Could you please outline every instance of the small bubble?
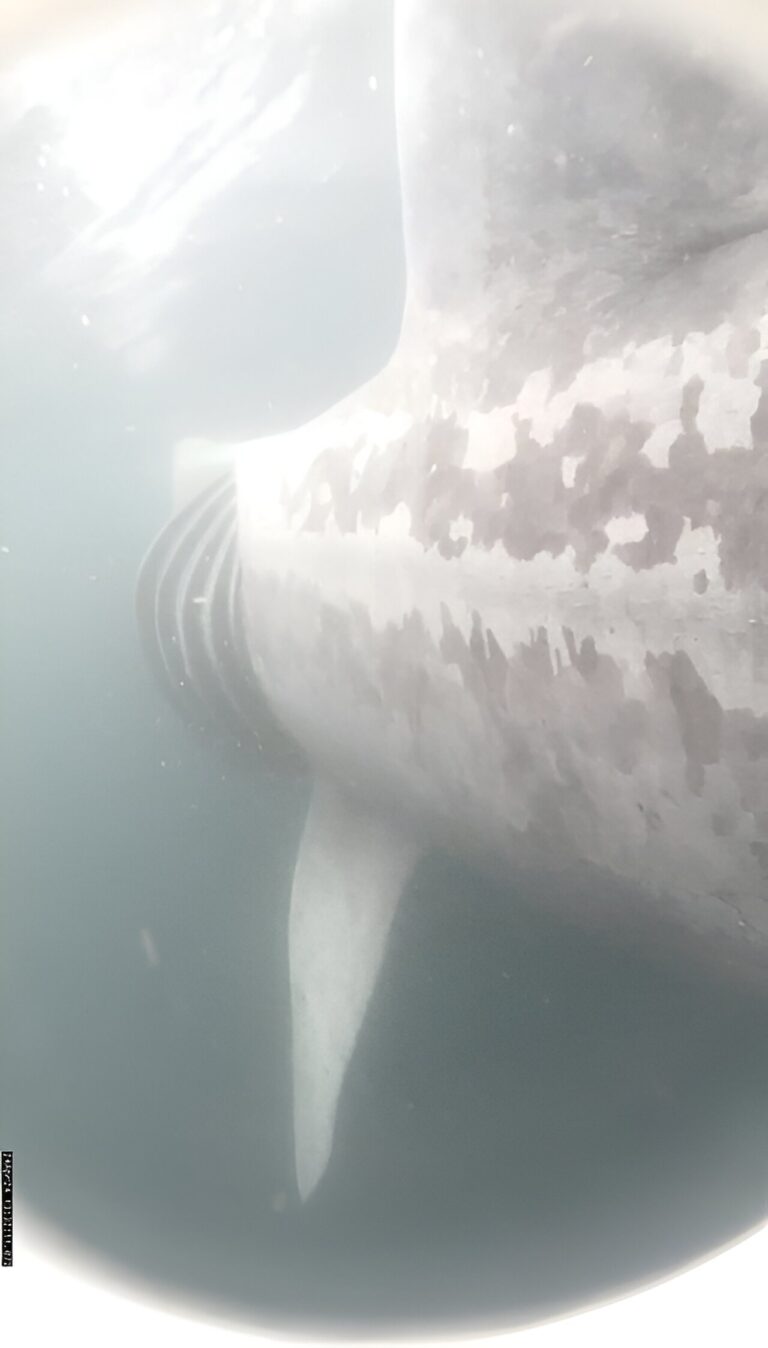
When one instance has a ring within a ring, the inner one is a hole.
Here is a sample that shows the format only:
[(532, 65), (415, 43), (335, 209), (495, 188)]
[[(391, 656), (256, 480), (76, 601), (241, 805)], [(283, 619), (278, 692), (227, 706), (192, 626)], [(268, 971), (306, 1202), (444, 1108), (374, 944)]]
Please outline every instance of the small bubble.
[(91, 322), (90, 318), (87, 314), (83, 313), (80, 318), (81, 325), (86, 328), (90, 326)]
[(139, 933), (141, 943), (148, 963), (154, 967), (159, 963), (159, 958), (156, 946), (152, 935), (149, 929), (142, 928)]
[(378, 81), (376, 76), (372, 74), (368, 79), (368, 87), (371, 92), (375, 93), (378, 89)]

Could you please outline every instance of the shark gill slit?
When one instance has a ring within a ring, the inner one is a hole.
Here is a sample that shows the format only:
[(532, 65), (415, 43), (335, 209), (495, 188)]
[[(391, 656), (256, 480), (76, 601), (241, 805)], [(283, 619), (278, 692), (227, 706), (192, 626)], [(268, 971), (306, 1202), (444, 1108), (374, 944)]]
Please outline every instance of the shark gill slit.
[(244, 755), (257, 755), (271, 766), (302, 773), (305, 769), (302, 752), (279, 724), (262, 692), (248, 650), (242, 611), (242, 578), (237, 543), (237, 508), (235, 479), (229, 473), (207, 487), (162, 529), (141, 564), (136, 589), (136, 616), (146, 660), (164, 694), (190, 728)]

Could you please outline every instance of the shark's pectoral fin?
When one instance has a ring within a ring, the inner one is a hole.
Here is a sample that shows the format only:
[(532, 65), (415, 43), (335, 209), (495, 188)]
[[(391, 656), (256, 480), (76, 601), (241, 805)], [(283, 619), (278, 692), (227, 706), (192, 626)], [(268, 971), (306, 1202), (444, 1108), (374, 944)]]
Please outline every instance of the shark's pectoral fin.
[(346, 1070), (381, 966), (392, 921), (402, 892), (422, 848), (398, 826), (371, 811), (327, 781), (317, 782), (296, 862), (291, 901), (289, 946), (293, 1039), (294, 1130), (297, 1183), (302, 1200), (311, 1194), (325, 1171), (331, 1152), (338, 1101)]

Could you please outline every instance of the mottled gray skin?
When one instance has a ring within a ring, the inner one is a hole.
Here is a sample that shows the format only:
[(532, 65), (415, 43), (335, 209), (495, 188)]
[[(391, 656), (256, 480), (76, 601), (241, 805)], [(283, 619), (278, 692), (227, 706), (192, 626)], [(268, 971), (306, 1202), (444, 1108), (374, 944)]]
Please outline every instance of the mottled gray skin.
[(318, 768), (434, 841), (451, 839), (515, 876), (534, 878), (537, 895), (568, 906), (577, 876), (587, 918), (681, 933), (689, 948), (746, 977), (768, 964), (768, 314), (768, 100), (712, 51), (693, 52), (693, 25), (668, 29), (641, 5), (402, 1), (398, 22), (398, 114), (410, 288), (400, 343), (387, 369), (370, 386), (306, 428), (239, 455), (240, 531), (251, 648), (263, 686), (281, 720)]

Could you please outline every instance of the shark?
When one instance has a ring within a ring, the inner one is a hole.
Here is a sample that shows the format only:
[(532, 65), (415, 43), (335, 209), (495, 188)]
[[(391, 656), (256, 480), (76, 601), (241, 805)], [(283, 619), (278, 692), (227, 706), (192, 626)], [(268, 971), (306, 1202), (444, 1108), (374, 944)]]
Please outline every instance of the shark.
[(407, 285), (399, 342), (387, 364), (371, 381), (302, 427), (234, 446), (234, 466), (185, 505), (150, 548), (138, 579), (137, 610), (146, 652), (159, 677), (188, 713), (226, 722), (250, 753), (310, 774), (312, 793), (293, 873), (288, 932), (296, 1183), (307, 1202), (327, 1171), (344, 1080), (386, 956), (392, 923), (417, 862), (431, 848), (456, 847), (536, 901), (622, 939), (678, 948), (722, 977), (766, 984), (768, 934), (768, 92), (764, 80), (766, 22), (754, 8), (582, 0), (395, 0), (395, 88)]

